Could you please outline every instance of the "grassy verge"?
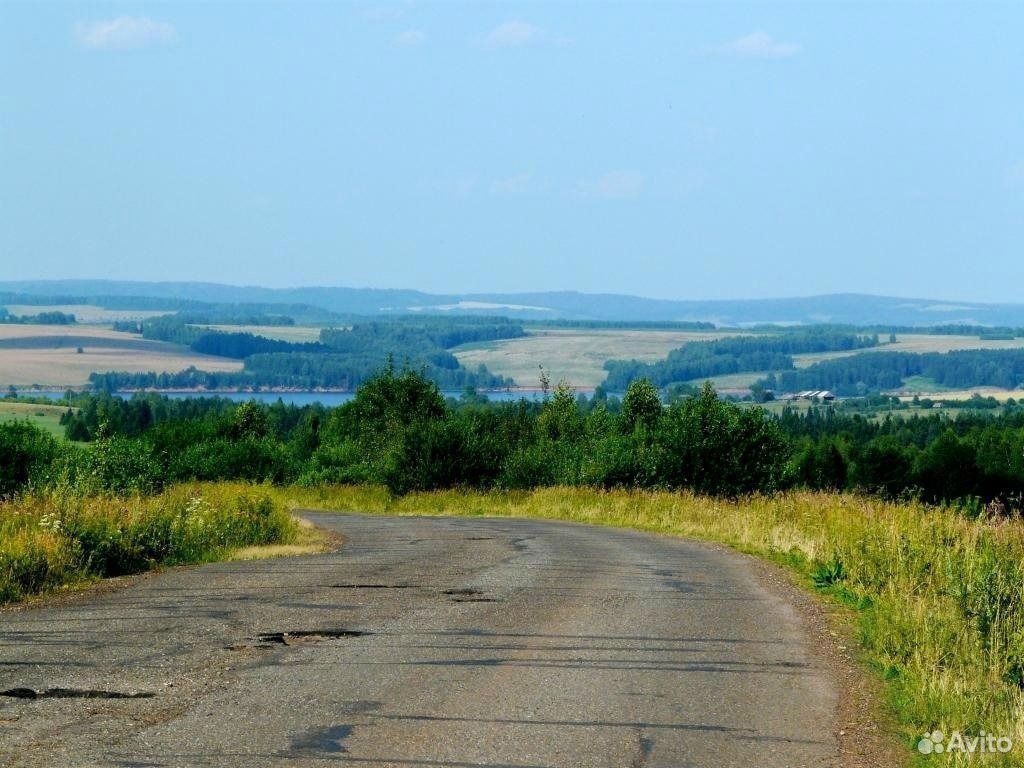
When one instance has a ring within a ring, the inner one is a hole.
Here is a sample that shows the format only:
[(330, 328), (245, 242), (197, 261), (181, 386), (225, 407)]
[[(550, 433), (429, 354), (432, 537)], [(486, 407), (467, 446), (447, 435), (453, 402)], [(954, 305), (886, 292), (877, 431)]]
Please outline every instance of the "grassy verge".
[(136, 573), (164, 565), (204, 562), (231, 557), (238, 549), (259, 545), (289, 544), (300, 540), (300, 529), (290, 514), (262, 487), (226, 483), (182, 485), (150, 497), (114, 498), (105, 497), (87, 498), (49, 494), (0, 503), (0, 604), (100, 577)]
[(555, 488), (526, 492), (443, 492), (412, 494), (395, 500), (377, 488), (338, 487), (278, 490), (282, 500), (301, 506), (347, 511), (410, 514), (493, 515), (558, 519), (660, 532), (716, 541), (787, 565), (811, 585), (854, 609), (861, 643), (872, 666), (885, 678), (891, 705), (911, 750), (926, 731), (960, 732), (969, 736), (983, 732), (1011, 738), (1016, 747), (1009, 755), (950, 753), (921, 757), (922, 763), (939, 765), (1018, 765), (1024, 744), (1024, 525), (1018, 520), (971, 520), (950, 511), (909, 504), (891, 504), (862, 497), (801, 492), (732, 502), (688, 495), (650, 492), (610, 492), (573, 488)]

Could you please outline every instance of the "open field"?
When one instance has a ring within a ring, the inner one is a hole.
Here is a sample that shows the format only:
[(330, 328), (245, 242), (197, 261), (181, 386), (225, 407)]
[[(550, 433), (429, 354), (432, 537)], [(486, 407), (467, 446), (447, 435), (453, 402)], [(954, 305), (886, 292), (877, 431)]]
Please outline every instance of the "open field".
[(24, 305), (6, 304), (6, 308), (11, 314), (19, 316), (33, 316), (46, 312), (60, 312), (74, 315), (78, 323), (96, 324), (111, 323), (121, 320), (139, 320), (159, 315), (174, 314), (167, 310), (111, 310), (93, 305)]
[(0, 325), (0, 385), (57, 387), (86, 385), (90, 373), (112, 371), (145, 372), (176, 372), (192, 366), (209, 371), (238, 371), (242, 366), (240, 361), (197, 354), (175, 344), (143, 339), (138, 336), (98, 327), (30, 325)]
[(876, 347), (852, 351), (804, 354), (794, 356), (795, 368), (805, 368), (820, 361), (845, 357), (860, 353), (880, 352), (943, 353), (959, 350), (990, 349), (1015, 349), (1024, 348), (1024, 337), (1008, 340), (986, 340), (974, 335), (897, 334), (897, 343), (889, 344), (885, 335), (880, 335), (881, 343)]
[[(909, 503), (888, 503), (859, 496), (800, 492), (730, 501), (675, 493), (608, 491), (579, 488), (552, 488), (526, 492), (431, 492), (392, 498), (382, 489), (350, 487), (286, 488), (278, 492), (301, 507), (402, 515), (453, 515), (545, 518), (636, 529), (716, 541), (790, 567), (805, 586), (822, 591), (853, 611), (863, 658), (885, 682), (892, 712), (898, 720), (909, 755), (924, 731), (986, 732), (1012, 738), (1017, 750), (1024, 741), (1024, 693), (1020, 685), (1024, 647), (1024, 606), (1018, 598), (1024, 585), (1024, 524), (1003, 518), (969, 518), (954, 511)], [(1019, 766), (1018, 754), (951, 754), (920, 764), (952, 766), (982, 765)]]
[[(650, 363), (665, 358), (670, 351), (692, 341), (705, 341), (744, 333), (739, 331), (714, 331), (704, 332), (649, 330), (539, 329), (524, 338), (464, 345), (454, 350), (461, 363), (470, 368), (483, 363), (494, 373), (512, 377), (519, 386), (535, 386), (538, 380), (539, 366), (543, 365), (555, 383), (564, 378), (573, 386), (591, 389), (605, 379), (604, 362), (610, 359), (635, 359)], [(983, 340), (975, 336), (950, 336), (923, 334), (898, 334), (896, 344), (882, 343), (877, 347), (862, 350), (794, 355), (796, 368), (805, 368), (818, 362), (864, 352), (887, 351), (912, 352), (946, 352), (965, 349), (1001, 349), (1024, 348), (1024, 338), (1009, 340)], [(720, 389), (746, 388), (767, 374), (761, 371), (732, 374), (713, 378), (713, 383)]]
[(321, 328), (312, 326), (277, 326), (255, 325), (204, 325), (198, 327), (229, 333), (249, 333), (271, 339), (298, 343), (319, 341)]
[[(929, 409), (914, 407), (906, 409), (890, 409), (883, 407), (872, 408), (856, 411), (870, 421), (879, 422), (890, 416), (895, 419), (910, 419), (916, 417), (942, 416), (948, 419), (956, 419), (962, 414), (976, 414), (980, 413), (995, 414), (1001, 413), (1001, 410), (982, 410), (944, 406)], [(759, 407), (775, 415), (779, 415), (787, 408), (804, 414), (813, 407), (822, 407), (820, 403), (816, 404), (806, 400), (790, 401), (777, 400), (764, 403), (743, 403), (743, 407)]]
[[(969, 400), (976, 394), (986, 398), (991, 397), (1000, 401), (1005, 401), (1011, 398), (1017, 400), (1024, 399), (1024, 389), (1009, 390), (995, 387), (984, 386), (967, 389), (952, 389), (943, 387), (924, 377), (911, 377), (906, 380), (906, 386), (900, 389), (898, 395), (904, 400), (911, 400), (915, 395), (921, 397), (929, 396), (933, 399), (952, 400)], [(911, 394), (902, 394), (907, 391)]]
[(15, 401), (1, 400), (0, 405), (0, 422), (27, 420), (57, 437), (63, 437), (64, 429), (59, 422), (61, 416), (67, 410), (66, 406), (43, 404), (24, 403)]
[(553, 385), (564, 378), (573, 386), (591, 388), (601, 383), (606, 375), (603, 365), (608, 359), (635, 359), (647, 362), (653, 362), (666, 357), (669, 352), (688, 342), (709, 340), (735, 335), (737, 332), (649, 330), (605, 330), (583, 329), (555, 330), (533, 330), (524, 338), (464, 345), (452, 351), (463, 365), (471, 369), (482, 363), (495, 374), (512, 377), (519, 386), (537, 386), (541, 364), (548, 371)]

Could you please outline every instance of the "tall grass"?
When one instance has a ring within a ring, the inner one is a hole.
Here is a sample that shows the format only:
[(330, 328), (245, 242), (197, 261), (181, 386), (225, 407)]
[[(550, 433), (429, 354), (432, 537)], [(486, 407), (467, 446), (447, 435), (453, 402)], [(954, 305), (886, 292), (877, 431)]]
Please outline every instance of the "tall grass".
[(860, 642), (870, 663), (886, 680), (891, 705), (911, 749), (926, 731), (985, 733), (1012, 738), (1016, 747), (1010, 755), (944, 754), (920, 759), (944, 765), (1020, 765), (1024, 742), (1024, 525), (1018, 519), (967, 517), (950, 510), (909, 503), (894, 504), (858, 496), (801, 492), (731, 501), (681, 494), (554, 488), (525, 492), (440, 492), (412, 494), (395, 499), (379, 488), (335, 487), (279, 491), (294, 504), (335, 510), (400, 514), (494, 515), (558, 519), (660, 532), (716, 541), (784, 564), (798, 572), (809, 587), (824, 590), (855, 610)]
[(288, 512), (264, 488), (226, 483), (177, 486), (153, 497), (81, 497), (53, 492), (0, 503), (0, 604), (18, 600), (27, 596), (91, 578), (136, 573), (162, 565), (202, 562), (222, 558), (238, 547), (291, 542), (297, 534), (297, 524)]

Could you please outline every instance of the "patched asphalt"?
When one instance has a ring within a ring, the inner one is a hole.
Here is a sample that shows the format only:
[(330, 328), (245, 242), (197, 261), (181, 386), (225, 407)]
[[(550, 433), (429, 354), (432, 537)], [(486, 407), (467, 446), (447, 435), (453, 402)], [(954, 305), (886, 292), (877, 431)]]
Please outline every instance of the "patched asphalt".
[(688, 541), (634, 532), (553, 522), (508, 519), (383, 517), (309, 512), (307, 518), (346, 537), (338, 553), (175, 569), (53, 605), (0, 612), (0, 764), (16, 766), (438, 766), (478, 768), (562, 766), (756, 768), (842, 765), (833, 735), (838, 693), (795, 609), (738, 554)]

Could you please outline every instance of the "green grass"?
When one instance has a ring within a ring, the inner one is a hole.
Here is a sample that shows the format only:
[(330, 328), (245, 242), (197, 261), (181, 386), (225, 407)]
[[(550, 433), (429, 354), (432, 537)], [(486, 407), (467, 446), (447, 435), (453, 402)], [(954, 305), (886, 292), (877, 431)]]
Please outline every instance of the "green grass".
[(396, 499), (377, 488), (341, 487), (278, 490), (281, 499), (302, 506), (342, 511), (399, 514), (484, 515), (545, 518), (638, 529), (719, 542), (792, 568), (805, 586), (851, 609), (866, 662), (885, 680), (889, 706), (897, 717), (908, 752), (927, 765), (1021, 765), (1008, 754), (916, 756), (913, 747), (926, 729), (976, 734), (979, 730), (1012, 738), (1019, 756), (1024, 745), (1024, 524), (1020, 520), (967, 518), (951, 510), (930, 508), (914, 503), (894, 504), (857, 496), (801, 492), (731, 501), (659, 492), (602, 491), (576, 488), (554, 488), (525, 492), (442, 492), (413, 494)]
[(203, 325), (199, 327), (230, 333), (250, 333), (254, 335), (276, 340), (298, 343), (319, 341), (321, 328), (312, 326), (277, 326), (255, 325), (225, 325)]
[(765, 371), (757, 372), (743, 372), (696, 379), (685, 382), (693, 386), (700, 387), (705, 381), (710, 380), (717, 390), (742, 389), (746, 389), (759, 380), (767, 376), (771, 372)]
[(61, 415), (67, 411), (67, 406), (61, 406), (46, 404), (23, 403), (5, 400), (0, 402), (0, 422), (27, 420), (54, 436), (60, 438), (64, 437), (64, 428), (60, 423)]
[(932, 393), (952, 391), (952, 388), (940, 384), (933, 379), (925, 376), (916, 375), (907, 377), (902, 386), (897, 389), (902, 392), (913, 392)]
[(84, 498), (53, 493), (0, 503), (0, 605), (100, 577), (135, 573), (166, 565), (212, 561), (229, 557), (235, 550), (256, 545), (294, 543), (300, 531), (294, 519), (265, 489), (237, 484), (195, 484), (175, 487), (153, 497), (113, 498)]

